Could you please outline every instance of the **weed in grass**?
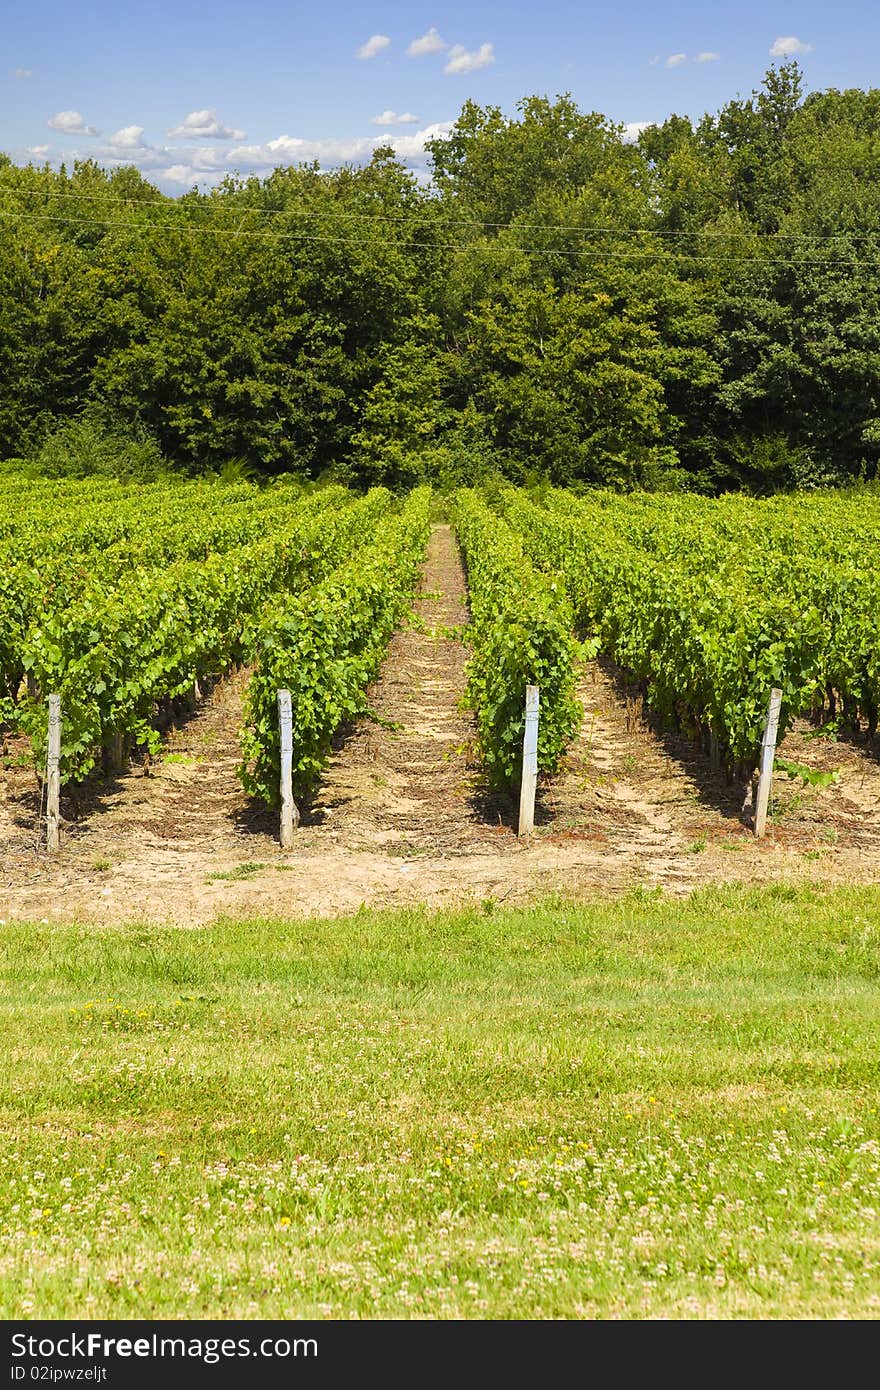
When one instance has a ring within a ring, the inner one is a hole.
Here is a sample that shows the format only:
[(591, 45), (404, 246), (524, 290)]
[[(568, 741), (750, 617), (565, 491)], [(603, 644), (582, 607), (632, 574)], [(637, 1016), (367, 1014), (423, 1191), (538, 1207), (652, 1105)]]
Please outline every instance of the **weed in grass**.
[(231, 870), (213, 873), (207, 876), (206, 882), (223, 881), (238, 881), (247, 879), (266, 869), (267, 865), (259, 862), (249, 861), (236, 866)]
[(624, 901), (633, 902), (637, 904), (655, 902), (663, 898), (663, 888), (660, 884), (651, 886), (636, 882), (625, 893)]
[(807, 803), (807, 796), (800, 792), (784, 797), (771, 797), (769, 820), (775, 825), (782, 822), (787, 818), (802, 811)]
[(111, 867), (111, 861), (105, 857), (97, 857), (92, 860), (92, 868), (97, 872), (107, 872)]
[(163, 762), (174, 765), (191, 766), (198, 764), (198, 758), (192, 755), (180, 752), (170, 752), (163, 755)]
[(695, 838), (687, 848), (689, 853), (697, 854), (706, 850), (708, 841), (706, 833), (702, 833), (696, 838)]
[(618, 779), (606, 772), (604, 772), (593, 775), (588, 771), (584, 771), (578, 774), (577, 781), (578, 785), (582, 790), (595, 789), (607, 786), (611, 786), (615, 785)]

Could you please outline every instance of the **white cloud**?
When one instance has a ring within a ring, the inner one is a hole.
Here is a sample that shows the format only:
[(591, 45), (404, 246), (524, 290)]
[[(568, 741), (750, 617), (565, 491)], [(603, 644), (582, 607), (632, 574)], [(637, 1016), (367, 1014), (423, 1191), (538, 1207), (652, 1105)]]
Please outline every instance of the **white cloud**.
[(35, 145), (26, 148), (26, 153), (30, 155), (39, 157), (44, 156), (49, 153), (50, 145)]
[[(107, 169), (134, 165), (148, 177), (164, 185), (188, 188), (195, 184), (214, 185), (230, 173), (264, 175), (281, 166), (317, 162), (322, 169), (329, 170), (345, 164), (362, 165), (368, 163), (377, 147), (390, 145), (396, 155), (419, 179), (427, 178), (428, 160), (425, 145), (428, 140), (448, 137), (455, 124), (452, 120), (431, 124), (407, 133), (378, 132), (348, 139), (309, 139), (283, 134), (262, 144), (220, 145), (216, 143), (163, 145), (134, 144), (139, 127), (126, 127), (109, 140), (82, 150), (69, 151), (63, 158), (92, 158)], [(49, 153), (49, 147), (39, 146), (27, 151), (37, 157), (46, 155), (54, 165), (61, 161), (62, 155)], [(123, 136), (132, 143), (122, 143), (119, 136)]]
[(194, 172), (189, 166), (182, 164), (176, 164), (168, 167), (162, 171), (162, 177), (169, 181), (176, 183), (190, 185), (195, 181), (194, 176)]
[(408, 112), (399, 114), (392, 110), (388, 109), (381, 114), (371, 118), (371, 124), (382, 126), (409, 124), (418, 123), (419, 118), (415, 114)]
[(494, 48), (492, 43), (483, 43), (478, 50), (468, 52), (462, 45), (456, 45), (451, 48), (449, 55), (449, 59), (444, 68), (444, 72), (448, 74), (468, 73), (485, 67), (495, 62)]
[(216, 108), (207, 108), (189, 113), (180, 124), (167, 130), (168, 138), (184, 138), (234, 140), (243, 140), (246, 132), (225, 126), (217, 117)]
[(390, 141), (398, 158), (404, 161), (424, 159), (425, 153), (425, 145), (428, 140), (448, 138), (454, 127), (455, 121), (434, 122), (411, 135), (399, 135), (391, 137)]
[[(430, 139), (448, 137), (455, 122), (436, 122), (408, 135), (373, 135), (340, 140), (312, 140), (282, 135), (263, 144), (234, 147), (227, 152), (223, 161), (225, 167), (244, 172), (268, 171), (286, 163), (303, 163), (315, 160), (326, 169), (349, 163), (354, 164), (368, 162), (377, 146), (389, 144), (403, 162), (425, 164), (425, 143)], [(192, 167), (202, 167), (197, 159), (190, 158)], [(217, 167), (219, 158), (210, 165)]]
[(109, 146), (120, 149), (142, 149), (147, 148), (143, 142), (144, 126), (132, 125), (120, 129), (108, 138)]
[(438, 33), (436, 27), (432, 26), (425, 34), (411, 42), (406, 50), (409, 57), (420, 57), (445, 51), (449, 46)]
[(229, 152), (229, 158), (234, 159), (241, 155), (251, 155), (256, 163), (267, 160), (264, 150), (273, 155), (285, 156), (298, 161), (308, 159), (309, 142), (302, 138), (283, 135), (267, 142), (264, 148), (258, 145), (234, 149)]
[(49, 127), (66, 134), (76, 135), (95, 136), (100, 133), (97, 129), (86, 124), (82, 116), (78, 111), (66, 110), (57, 113), (48, 119), (47, 123)]
[(357, 57), (362, 60), (368, 60), (373, 58), (390, 45), (391, 41), (388, 36), (380, 34), (374, 34), (357, 50)]
[(13, 76), (18, 80), (25, 80), (31, 78), (33, 74), (32, 70), (19, 67), (14, 70)]
[(668, 68), (673, 68), (682, 64), (686, 61), (686, 53), (676, 53), (671, 55), (666, 59), (665, 66)]
[(785, 37), (777, 37), (769, 51), (771, 57), (787, 57), (805, 54), (812, 51), (812, 45), (802, 42), (797, 36), (789, 36)]
[(715, 62), (720, 60), (720, 53), (708, 51), (698, 54), (692, 59), (696, 63), (706, 63)]
[(204, 171), (195, 166), (184, 163), (177, 163), (162, 167), (151, 168), (149, 172), (152, 179), (160, 184), (169, 183), (177, 185), (188, 190), (197, 184), (209, 187), (219, 184), (228, 172), (222, 169)]
[(651, 122), (642, 121), (625, 123), (623, 127), (623, 143), (628, 144), (633, 144), (637, 142), (641, 132), (650, 126)]
[(659, 55), (652, 57), (649, 61), (649, 66), (656, 66), (659, 62)]

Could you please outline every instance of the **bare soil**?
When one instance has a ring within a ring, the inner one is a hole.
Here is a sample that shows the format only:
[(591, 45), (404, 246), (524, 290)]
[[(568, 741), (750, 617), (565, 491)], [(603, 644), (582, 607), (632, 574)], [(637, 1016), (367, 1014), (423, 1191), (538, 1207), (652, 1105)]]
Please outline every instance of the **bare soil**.
[(138, 764), (112, 781), (97, 780), (62, 808), (68, 821), (61, 855), (49, 858), (39, 845), (36, 782), (22, 743), (11, 742), (0, 765), (0, 919), (169, 922), (197, 926), (223, 915), (276, 916), (336, 915), (367, 906), (439, 905), (473, 901), (521, 902), (556, 891), (566, 897), (617, 894), (639, 885), (681, 895), (704, 883), (732, 881), (880, 882), (880, 762), (863, 740), (824, 739), (804, 723), (790, 733), (781, 752), (794, 763), (839, 774), (833, 784), (820, 789), (777, 775), (770, 834), (758, 843), (739, 819), (743, 788), (729, 784), (688, 741), (648, 726), (640, 704), (617, 671), (605, 661), (588, 664), (579, 693), (585, 708), (583, 727), (559, 774), (540, 787), (536, 834), (529, 847), (517, 841), (515, 805), (487, 789), (473, 756), (473, 720), (462, 704), (467, 653), (459, 633), (467, 622), (466, 583), (450, 528), (437, 525), (432, 534), (423, 580), (410, 619), (395, 636), (371, 699), (373, 715), (342, 734), (290, 853), (279, 850), (274, 819), (247, 799), (235, 774), (246, 671), (235, 672), (209, 692), (193, 715), (166, 736), (163, 758), (148, 771)]

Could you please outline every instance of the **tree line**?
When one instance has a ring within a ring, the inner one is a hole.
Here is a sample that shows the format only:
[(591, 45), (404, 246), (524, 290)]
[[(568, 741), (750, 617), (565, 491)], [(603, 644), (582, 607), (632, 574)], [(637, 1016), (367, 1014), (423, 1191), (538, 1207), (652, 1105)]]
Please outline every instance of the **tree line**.
[(457, 484), (496, 470), (519, 482), (547, 476), (555, 484), (762, 492), (876, 477), (880, 440), (880, 90), (805, 92), (797, 63), (770, 68), (759, 90), (695, 121), (675, 115), (628, 141), (622, 127), (564, 97), (526, 97), (512, 116), (467, 102), (449, 137), (430, 143), (430, 182), (420, 181), (382, 147), (367, 166), (323, 172), (315, 165), (279, 168), (268, 177), (229, 177), (210, 192), (167, 197), (132, 167), (105, 171), (89, 160), (68, 169), (21, 167), (0, 154), (0, 458), (25, 457), (43, 472), (239, 469), (405, 487), (429, 477)]

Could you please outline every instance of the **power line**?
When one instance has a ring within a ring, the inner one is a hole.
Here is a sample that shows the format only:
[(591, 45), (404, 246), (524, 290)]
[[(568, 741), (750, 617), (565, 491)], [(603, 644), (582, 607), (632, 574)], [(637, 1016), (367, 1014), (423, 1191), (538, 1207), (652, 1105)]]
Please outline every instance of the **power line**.
[[(746, 237), (752, 240), (794, 240), (829, 241), (851, 236), (872, 236), (872, 232), (809, 233), (793, 232), (758, 232), (748, 228), (691, 231), (645, 227), (632, 228), (555, 223), (527, 223), (438, 216), (428, 208), (420, 215), (406, 215), (361, 213), (331, 208), (318, 211), (253, 207), (232, 202), (225, 206), (207, 200), (194, 205), (201, 211), (254, 214), (260, 217), (277, 217), (286, 216), (310, 219), (328, 216), (356, 221), (403, 224), (432, 222), (450, 226), (474, 226), (496, 230), (555, 231), (594, 235), (677, 237), (688, 238), (701, 237), (723, 239)], [(176, 210), (185, 205), (166, 197), (141, 199), (135, 197), (62, 190), (18, 189), (0, 182), (0, 191), (20, 197), (39, 197), (48, 200), (58, 198), (125, 205), (134, 208), (164, 208)]]
[[(326, 245), (384, 247), (402, 250), (463, 251), (475, 249), (476, 243), (409, 242), (330, 237), (319, 234), (261, 231), (152, 222), (127, 222), (104, 219), (66, 217), (55, 214), (28, 214), (0, 210), (0, 218), (15, 222), (50, 222), (77, 227), (90, 226), (101, 227), (108, 231), (123, 229), (141, 232), (171, 232), (193, 237), (214, 237), (245, 238), (279, 242), (288, 241), (318, 243)], [(754, 256), (737, 256), (675, 251), (672, 255), (685, 260), (761, 265), (865, 267), (877, 268), (880, 261), (848, 258), (785, 258)], [(479, 251), (520, 251), (526, 254), (588, 259), (633, 261), (653, 257), (654, 251), (626, 252), (531, 246), (498, 241), (478, 244)]]

